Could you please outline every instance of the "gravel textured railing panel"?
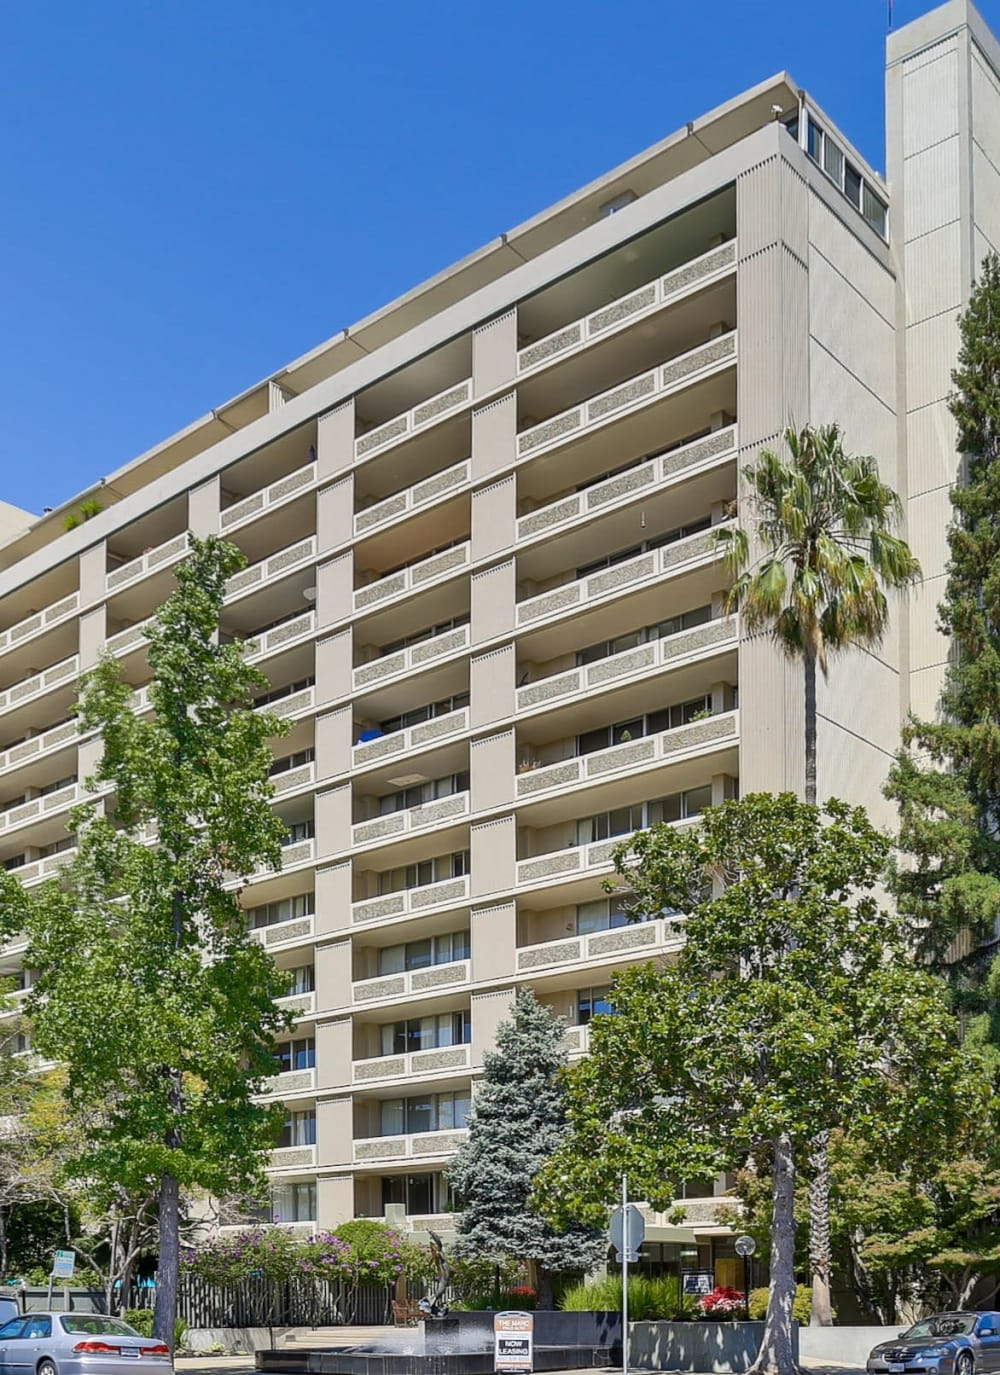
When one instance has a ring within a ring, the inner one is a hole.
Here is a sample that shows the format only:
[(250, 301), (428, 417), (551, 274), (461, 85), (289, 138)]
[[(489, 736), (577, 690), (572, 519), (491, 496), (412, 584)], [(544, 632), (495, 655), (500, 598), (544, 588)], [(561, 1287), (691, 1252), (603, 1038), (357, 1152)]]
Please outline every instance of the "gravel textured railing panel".
[(534, 947), (526, 947), (518, 951), (517, 965), (519, 972), (538, 968), (553, 964), (572, 962), (580, 959), (582, 947), (580, 938), (554, 943), (547, 943)]
[(268, 489), (269, 504), (274, 504), (310, 485), (316, 478), (316, 468), (314, 464), (309, 464), (272, 484)]
[(656, 662), (656, 648), (654, 644), (647, 644), (636, 649), (615, 655), (589, 666), (586, 671), (587, 685), (592, 686), (604, 683), (651, 666)]
[(360, 743), (353, 748), (353, 761), (355, 767), (386, 757), (403, 749), (405, 742), (405, 732), (401, 731), (393, 734)]
[(445, 1154), (457, 1151), (464, 1144), (468, 1134), (465, 1130), (453, 1132), (441, 1132), (415, 1136), (412, 1140), (412, 1151), (413, 1155), (430, 1154)]
[(580, 776), (580, 759), (573, 759), (564, 763), (550, 766), (518, 775), (515, 784), (517, 797), (523, 797), (562, 784), (571, 784), (576, 782)]
[(293, 995), (275, 1000), (285, 1012), (293, 1014), (303, 1014), (312, 1013), (315, 1008), (315, 993), (309, 993), (298, 995)]
[(519, 352), (517, 362), (518, 370), (523, 371), (574, 346), (582, 340), (583, 336), (582, 322), (577, 322), (526, 347)]
[(271, 945), (291, 941), (306, 939), (313, 934), (313, 923), (310, 918), (277, 924), (274, 926), (263, 928), (265, 945)]
[(582, 687), (582, 670), (569, 671), (517, 689), (517, 710), (523, 710), (578, 690)]
[(711, 365), (723, 362), (735, 356), (735, 335), (730, 333), (710, 342), (672, 362), (663, 366), (661, 373), (662, 385), (668, 387)]
[(354, 687), (364, 686), (403, 671), (406, 666), (406, 656), (405, 651), (399, 651), (392, 654), (373, 660), (354, 669), (353, 674)]
[(236, 523), (264, 509), (265, 503), (265, 493), (260, 491), (242, 499), (220, 512), (220, 528), (224, 530)]
[(655, 571), (655, 554), (651, 553), (614, 566), (603, 572), (593, 574), (586, 579), (587, 597), (592, 597), (630, 584), (641, 579), (652, 576)]
[(517, 623), (524, 624), (541, 617), (577, 604), (581, 597), (581, 582), (574, 581), (520, 603), (517, 607)]
[(618, 476), (587, 490), (585, 494), (587, 501), (587, 510), (597, 509), (618, 498), (646, 488), (655, 482), (656, 477), (655, 466), (649, 462), (638, 466)]
[(592, 336), (599, 333), (641, 311), (655, 304), (657, 293), (656, 283), (651, 283), (630, 295), (615, 301), (587, 318), (588, 333)]
[(433, 500), (469, 480), (471, 469), (470, 461), (465, 461), (432, 476), (415, 485), (412, 490), (412, 503), (414, 507)]
[(314, 769), (312, 763), (297, 768), (288, 770), (273, 776), (272, 781), (276, 796), (306, 785), (313, 780)]
[(368, 432), (355, 441), (356, 456), (361, 457), (381, 446), (406, 434), (409, 423), (409, 417), (406, 413)]
[(401, 593), (406, 589), (407, 581), (406, 570), (401, 570), (389, 576), (381, 578), (355, 591), (353, 597), (355, 609), (360, 609)]
[(406, 1056), (387, 1056), (374, 1059), (353, 1062), (353, 1078), (355, 1082), (361, 1082), (389, 1077), (400, 1076), (406, 1074)]
[(251, 657), (255, 659), (262, 657), (284, 644), (298, 637), (312, 633), (315, 620), (315, 611), (308, 611), (297, 617), (256, 636), (247, 637), (258, 646)]
[(405, 491), (393, 495), (366, 508), (356, 513), (354, 520), (355, 533), (360, 534), (404, 512), (407, 508), (407, 495)]
[(466, 982), (470, 976), (470, 966), (468, 961), (463, 961), (438, 965), (414, 972), (411, 976), (411, 988), (414, 992), (443, 987)]
[(586, 851), (586, 867), (602, 866), (611, 863), (614, 850), (619, 842), (617, 839), (591, 844)]
[(579, 428), (583, 422), (583, 407), (577, 407), (572, 410), (520, 433), (517, 440), (519, 456), (523, 456), (552, 441), (571, 433)]
[(304, 1092), (313, 1089), (315, 1082), (315, 1070), (308, 1069), (276, 1074), (265, 1080), (263, 1086), (263, 1091), (271, 1094), (280, 1095), (287, 1093)]
[(736, 721), (735, 713), (727, 712), (688, 725), (667, 733), (662, 737), (664, 754), (688, 749), (733, 735)]
[(707, 531), (703, 534), (671, 544), (660, 549), (660, 566), (663, 571), (688, 561), (714, 552), (721, 558), (722, 554), (715, 541), (713, 532)]
[(518, 519), (517, 524), (518, 539), (523, 539), (579, 515), (582, 509), (582, 501), (580, 495), (575, 495), (541, 508)]
[(359, 823), (352, 827), (352, 845), (359, 845), (372, 841), (401, 834), (406, 829), (405, 814), (401, 811), (388, 815), (382, 816), (363, 822)]
[(286, 868), (294, 864), (306, 861), (312, 858), (313, 852), (313, 840), (304, 840), (283, 847), (281, 851), (282, 864)]
[(570, 850), (517, 862), (517, 883), (526, 883), (571, 872), (579, 871), (581, 864), (581, 854), (579, 850)]
[(410, 652), (411, 664), (417, 665), (466, 647), (469, 640), (469, 626), (464, 626), (415, 645)]
[(312, 536), (271, 556), (266, 562), (266, 570), (265, 577), (269, 578), (285, 569), (296, 566), (308, 560), (315, 554), (316, 538)]
[(736, 446), (736, 428), (731, 426), (714, 432), (700, 440), (672, 451), (660, 457), (661, 473), (666, 477), (715, 456), (734, 450)]
[(470, 544), (464, 543), (413, 566), (410, 570), (410, 583), (415, 587), (456, 568), (468, 565), (470, 553)]
[(412, 743), (415, 745), (438, 739), (446, 735), (467, 729), (469, 720), (468, 708), (452, 712), (412, 727), (410, 733)]
[(737, 629), (735, 617), (722, 617), (660, 641), (662, 659), (667, 660), (694, 652), (699, 649), (735, 638)]
[(662, 278), (662, 287), (665, 295), (673, 294), (735, 263), (736, 259), (736, 242), (731, 240), (705, 255), (674, 270)]
[(410, 910), (417, 910), (441, 903), (463, 900), (467, 895), (468, 884), (465, 878), (441, 882), (410, 890)]
[(656, 389), (656, 378), (654, 372), (634, 379), (613, 390), (587, 403), (587, 421), (594, 421), (653, 394)]
[(409, 812), (409, 828), (414, 829), (445, 820), (463, 816), (469, 811), (469, 794), (464, 792), (416, 806)]
[(651, 761), (656, 756), (656, 743), (654, 738), (646, 738), (629, 744), (625, 744), (586, 757), (586, 774), (588, 778), (598, 777), (613, 771)]
[(414, 428), (421, 426), (468, 401), (471, 393), (471, 382), (467, 380), (419, 405), (412, 410)]
[(295, 1147), (278, 1148), (272, 1151), (269, 1164), (271, 1168), (284, 1168), (307, 1167), (313, 1164), (315, 1159), (315, 1148), (311, 1146)]
[(395, 1159), (405, 1157), (406, 1153), (406, 1137), (388, 1137), (375, 1140), (354, 1142), (354, 1159), (358, 1161), (382, 1159)]
[(353, 904), (352, 913), (352, 923), (357, 924), (403, 914), (406, 909), (405, 895), (401, 892)]
[(288, 695), (258, 709), (283, 719), (309, 709), (314, 705), (314, 689), (310, 687)]
[(359, 1002), (376, 1000), (403, 995), (406, 987), (405, 978), (400, 975), (375, 980), (356, 982), (353, 987), (353, 1002)]
[(644, 948), (657, 943), (658, 933), (655, 924), (647, 924), (622, 928), (591, 936), (588, 941), (587, 956), (599, 956)]
[(411, 1058), (411, 1068), (414, 1073), (422, 1072), (427, 1073), (446, 1069), (467, 1067), (470, 1063), (469, 1046), (463, 1045), (449, 1048), (442, 1048), (412, 1053)]

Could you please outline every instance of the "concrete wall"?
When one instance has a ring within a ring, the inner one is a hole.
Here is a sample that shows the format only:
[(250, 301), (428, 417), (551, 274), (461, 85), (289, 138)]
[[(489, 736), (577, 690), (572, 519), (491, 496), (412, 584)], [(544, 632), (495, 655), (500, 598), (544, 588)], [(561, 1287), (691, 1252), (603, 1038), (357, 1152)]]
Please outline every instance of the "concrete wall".
[[(729, 1372), (741, 1372), (749, 1369), (757, 1355), (764, 1330), (763, 1322), (641, 1322), (630, 1325), (629, 1355), (631, 1364), (635, 1369)], [(793, 1338), (798, 1356), (799, 1329), (797, 1324), (793, 1324)]]
[(799, 1335), (800, 1355), (803, 1359), (850, 1364), (864, 1365), (871, 1349), (877, 1344), (898, 1337), (900, 1326), (887, 1327), (841, 1326), (826, 1328), (806, 1326), (802, 1328)]

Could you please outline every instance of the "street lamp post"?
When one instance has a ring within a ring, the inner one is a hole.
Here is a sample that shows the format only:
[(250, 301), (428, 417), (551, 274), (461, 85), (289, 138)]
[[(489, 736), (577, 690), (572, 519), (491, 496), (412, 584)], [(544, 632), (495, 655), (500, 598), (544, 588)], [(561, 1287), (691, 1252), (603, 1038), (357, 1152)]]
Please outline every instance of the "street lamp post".
[(750, 1268), (750, 1260), (756, 1248), (756, 1242), (751, 1236), (742, 1235), (735, 1242), (736, 1253), (741, 1257), (743, 1263), (744, 1281), (744, 1298), (746, 1315), (749, 1320)]

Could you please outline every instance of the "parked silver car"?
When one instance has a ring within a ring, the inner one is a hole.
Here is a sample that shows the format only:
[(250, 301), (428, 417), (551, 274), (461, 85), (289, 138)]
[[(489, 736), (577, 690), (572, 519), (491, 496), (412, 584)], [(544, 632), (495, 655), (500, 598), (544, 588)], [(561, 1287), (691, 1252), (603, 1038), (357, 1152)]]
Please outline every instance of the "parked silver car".
[(96, 1314), (39, 1312), (15, 1318), (0, 1326), (0, 1375), (121, 1375), (125, 1367), (137, 1375), (169, 1375), (172, 1365), (169, 1348), (151, 1338), (144, 1338), (124, 1321)]
[(933, 1315), (918, 1322), (895, 1339), (878, 1345), (868, 1355), (867, 1370), (872, 1375), (906, 1375), (910, 1372), (937, 1372), (941, 1375), (989, 1375), (1000, 1370), (1000, 1312), (952, 1312)]

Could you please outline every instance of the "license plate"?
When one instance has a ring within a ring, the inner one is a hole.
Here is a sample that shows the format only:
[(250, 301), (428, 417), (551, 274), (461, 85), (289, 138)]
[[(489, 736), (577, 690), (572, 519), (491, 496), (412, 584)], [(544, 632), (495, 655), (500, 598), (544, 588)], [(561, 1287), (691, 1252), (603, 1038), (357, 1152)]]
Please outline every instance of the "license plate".
[[(141, 1355), (141, 1348), (131, 1348), (123, 1347), (119, 1349), (121, 1357), (137, 1358)], [(902, 1366), (898, 1368), (902, 1371)]]
[(904, 1375), (906, 1368), (905, 1363), (901, 1362), (887, 1362), (889, 1374), (892, 1375)]

